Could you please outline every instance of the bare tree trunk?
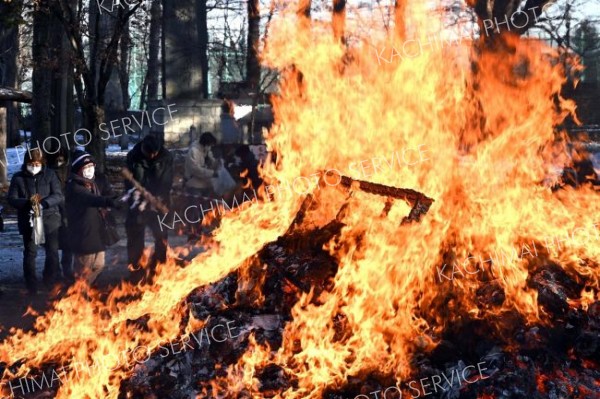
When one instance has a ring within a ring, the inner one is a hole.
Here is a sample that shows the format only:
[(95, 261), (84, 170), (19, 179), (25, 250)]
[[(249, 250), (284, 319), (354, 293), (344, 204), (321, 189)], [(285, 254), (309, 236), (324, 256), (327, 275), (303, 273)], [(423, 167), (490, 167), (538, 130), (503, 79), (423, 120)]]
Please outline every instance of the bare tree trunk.
[(161, 28), (161, 73), (162, 95), (162, 99), (167, 99), (167, 81), (166, 58), (166, 20), (165, 15), (166, 4), (168, 0), (162, 0), (162, 8), (163, 12)]
[[(79, 102), (82, 108), (86, 138), (83, 139), (86, 144), (86, 148), (96, 160), (98, 172), (104, 172), (106, 156), (105, 151), (105, 141), (100, 133), (99, 128), (100, 123), (104, 122), (104, 107), (106, 88), (114, 69), (114, 60), (118, 57), (119, 44), (124, 32), (128, 20), (142, 3), (138, 3), (127, 10), (119, 7), (116, 11), (114, 23), (105, 43), (101, 43), (99, 8), (90, 6), (89, 11), (90, 28), (89, 63), (84, 48), (80, 12), (75, 12), (67, 0), (53, 0), (53, 11), (62, 24), (67, 33), (75, 61), (76, 78), (74, 80)], [(83, 2), (79, 1), (80, 8)]]
[(42, 0), (34, 12), (33, 17), (33, 30), (32, 59), (34, 60), (32, 78), (33, 95), (32, 108), (32, 146), (35, 147), (36, 140), (42, 143), (44, 139), (50, 136), (51, 132), (50, 108), (51, 104), (51, 85), (52, 73), (49, 67), (51, 64), (50, 45), (49, 40), (50, 34), (50, 30), (52, 26), (48, 8), (48, 0)]
[[(6, 104), (7, 114), (7, 128), (6, 145), (9, 147), (13, 147), (19, 145), (21, 142), (20, 132), (19, 111), (18, 104), (13, 102)], [(17, 65), (17, 75), (20, 68)]]
[[(0, 86), (17, 87), (19, 72), (20, 68), (17, 60), (20, 52), (19, 41), (19, 28), (17, 24), (0, 27), (0, 64), (4, 65), (3, 72), (0, 73)], [(6, 145), (12, 147), (20, 144), (19, 125), (19, 113), (17, 103), (13, 102), (7, 102), (3, 105), (6, 107), (6, 143), (2, 142), (0, 145)], [(23, 7), (23, 0), (8, 2), (0, 2), (0, 14), (5, 18), (20, 18)]]
[(248, 30), (248, 37), (247, 41), (248, 51), (246, 62), (246, 80), (250, 89), (258, 95), (261, 71), (260, 67), (258, 51), (260, 36), (260, 21), (259, 0), (248, 0), (247, 4)]
[[(487, 133), (485, 129), (487, 116), (480, 100), (478, 91), (480, 76), (479, 57), (487, 52), (508, 51), (506, 38), (507, 33), (521, 35), (534, 25), (546, 4), (552, 0), (528, 0), (521, 6), (523, 2), (514, 0), (467, 0), (467, 4), (474, 10), (477, 17), (477, 22), (481, 32), (480, 36), (479, 51), (473, 53), (474, 57), (471, 61), (471, 75), (469, 76), (465, 101), (470, 105), (465, 108), (470, 111), (466, 119), (466, 125), (462, 130), (466, 132), (479, 131), (479, 135), (461, 135), (460, 145), (464, 150), (473, 146), (479, 138), (487, 137)], [(472, 104), (477, 104), (474, 108)]]
[(498, 46), (502, 47), (503, 42), (501, 38), (505, 33), (510, 32), (514, 34), (521, 35), (534, 25), (543, 11), (544, 6), (554, 0), (527, 0), (524, 5), (520, 7), (522, 2), (513, 0), (468, 0), (467, 3), (475, 12), (478, 18), (478, 24), (480, 29), (482, 42), (488, 47), (494, 48)]
[[(81, 93), (84, 99), (84, 104), (82, 105), (83, 123), (85, 129), (89, 131), (91, 137), (84, 137), (83, 142), (87, 143), (85, 150), (93, 156), (96, 162), (96, 167), (99, 172), (103, 173), (105, 169), (105, 142), (101, 140), (98, 131), (100, 123), (104, 122), (104, 96), (99, 92), (103, 85), (107, 84), (110, 77), (103, 77), (101, 71), (102, 67), (99, 55), (107, 44), (103, 43), (104, 36), (101, 30), (101, 15), (100, 10), (96, 7), (90, 7), (89, 17), (90, 35), (90, 42), (89, 69), (87, 72), (87, 83), (85, 87), (85, 92)], [(106, 60), (110, 62), (113, 60)]]
[[(566, 29), (565, 38), (565, 44), (567, 49), (571, 48), (571, 11), (571, 4), (567, 2), (565, 13), (565, 31)], [(565, 54), (563, 63), (563, 67), (565, 71), (569, 71), (568, 67), (569, 59)]]
[[(161, 44), (161, 18), (162, 14), (161, 3), (153, 0), (150, 12), (151, 12), (149, 46), (148, 67), (146, 80), (147, 84), (147, 101), (143, 102), (143, 104), (158, 100), (158, 93), (160, 69), (159, 52)], [(141, 104), (139, 108), (143, 108)]]
[[(18, 72), (17, 58), (19, 53), (19, 29), (17, 24), (10, 26), (5, 25), (0, 27), (0, 63), (3, 67), (0, 70), (0, 86), (16, 87)], [(0, 186), (6, 185), (7, 181), (7, 167), (6, 150), (7, 146), (13, 146), (19, 143), (13, 138), (18, 135), (18, 114), (17, 103), (10, 101), (0, 101)], [(5, 18), (19, 18), (22, 8), (22, 0), (10, 3), (0, 2), (0, 14)]]
[(148, 80), (148, 74), (147, 72), (143, 80), (141, 89), (139, 107), (137, 107), (141, 110), (144, 109), (146, 104), (147, 104), (147, 100)]
[(123, 108), (124, 111), (129, 110), (131, 103), (131, 99), (129, 93), (130, 64), (130, 24), (127, 20), (120, 42), (119, 78), (121, 89)]
[(345, 33), (346, 11), (346, 0), (333, 0), (333, 30), (334, 36), (338, 41), (345, 42)]
[(401, 41), (405, 40), (406, 36), (406, 25), (405, 21), (406, 15), (406, 0), (395, 0), (394, 17), (395, 31), (396, 39)]
[[(74, 117), (75, 113), (74, 96), (74, 89), (73, 54), (67, 36), (63, 35), (61, 59), (63, 59), (61, 73), (61, 84), (59, 100), (60, 118), (60, 134), (74, 131)], [(65, 142), (66, 148), (74, 148), (74, 140), (73, 135), (67, 135), (66, 138), (68, 145)]]
[[(83, 107), (84, 124), (91, 133), (91, 142), (86, 146), (86, 150), (93, 156), (96, 162), (96, 167), (100, 173), (104, 173), (105, 169), (106, 156), (105, 147), (105, 141), (100, 138), (99, 125), (105, 120), (104, 108), (101, 106), (92, 104)], [(90, 137), (84, 137), (83, 140), (87, 141)]]
[(208, 70), (209, 66), (208, 57), (208, 44), (209, 40), (207, 14), (207, 4), (206, 0), (196, 0), (196, 21), (198, 37), (199, 51), (199, 62), (201, 70), (201, 90), (203, 98), (209, 98), (209, 79)]
[(7, 177), (7, 162), (6, 151), (7, 125), (7, 109), (0, 103), (0, 187), (6, 186), (8, 182)]
[(312, 0), (300, 0), (298, 9), (297, 11), (298, 15), (301, 15), (307, 18), (311, 18), (311, 10)]
[[(52, 17), (52, 27), (50, 30), (50, 47), (55, 55), (54, 59), (56, 67), (52, 72), (51, 83), (51, 103), (50, 112), (51, 130), (50, 135), (59, 138), (62, 142), (60, 145), (54, 140), (49, 141), (46, 149), (48, 158), (52, 162), (59, 147), (72, 148), (73, 138), (69, 135), (61, 137), (61, 134), (73, 131), (73, 116), (74, 112), (73, 101), (73, 66), (71, 49), (64, 30), (60, 25), (58, 29), (54, 27), (58, 24), (57, 18)], [(68, 143), (63, 140), (68, 140)]]
[(254, 138), (255, 118), (258, 101), (261, 91), (260, 83), (261, 75), (261, 70), (259, 60), (260, 22), (259, 0), (248, 0), (247, 5), (248, 28), (247, 43), (246, 74), (246, 81), (250, 90), (253, 94), (252, 105), (251, 118), (248, 130), (248, 143), (253, 144)]

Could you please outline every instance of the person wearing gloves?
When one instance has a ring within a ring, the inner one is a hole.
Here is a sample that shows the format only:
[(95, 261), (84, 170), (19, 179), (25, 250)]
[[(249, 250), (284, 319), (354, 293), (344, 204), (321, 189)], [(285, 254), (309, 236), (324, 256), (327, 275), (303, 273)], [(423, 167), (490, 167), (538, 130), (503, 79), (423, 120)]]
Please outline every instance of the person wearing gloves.
[(205, 132), (200, 136), (199, 140), (192, 143), (185, 160), (185, 167), (184, 174), (186, 191), (194, 195), (198, 195), (206, 197), (213, 197), (215, 193), (213, 191), (213, 183), (212, 179), (218, 176), (217, 171), (219, 164), (215, 159), (212, 153), (212, 148), (217, 142), (216, 138), (209, 132)]
[[(17, 209), (18, 217), (18, 228), (24, 243), (23, 261), (24, 277), (27, 288), (31, 294), (37, 293), (38, 285), (36, 274), (36, 260), (38, 243), (44, 242), (46, 256), (43, 274), (43, 281), (49, 287), (57, 280), (59, 267), (59, 229), (61, 225), (59, 206), (64, 200), (59, 180), (54, 171), (46, 168), (43, 154), (37, 147), (26, 152), (21, 171), (17, 172), (12, 178), (8, 193), (8, 202)], [(43, 232), (35, 227), (34, 214), (41, 214)], [(41, 233), (42, 237), (36, 237), (36, 233)]]
[[(127, 154), (126, 164), (134, 179), (151, 195), (168, 207), (170, 203), (170, 194), (173, 182), (173, 156), (162, 144), (158, 138), (152, 135), (148, 135)], [(145, 227), (150, 227), (155, 243), (154, 254), (149, 264), (149, 270), (153, 273), (157, 262), (163, 263), (167, 260), (168, 229), (161, 229), (159, 222), (159, 212), (150, 205), (146, 199), (136, 190), (131, 181), (125, 180), (125, 187), (128, 191), (129, 203), (129, 209), (126, 221), (128, 260), (134, 270), (140, 270), (140, 261), (144, 248)]]
[(66, 205), (70, 248), (73, 254), (73, 267), (76, 277), (84, 277), (90, 286), (93, 283), (105, 267), (106, 233), (106, 221), (108, 208), (118, 208), (121, 204), (113, 195), (112, 189), (108, 181), (102, 176), (96, 176), (95, 169), (95, 164), (91, 155), (83, 151), (76, 151), (73, 156), (70, 176), (66, 188)]

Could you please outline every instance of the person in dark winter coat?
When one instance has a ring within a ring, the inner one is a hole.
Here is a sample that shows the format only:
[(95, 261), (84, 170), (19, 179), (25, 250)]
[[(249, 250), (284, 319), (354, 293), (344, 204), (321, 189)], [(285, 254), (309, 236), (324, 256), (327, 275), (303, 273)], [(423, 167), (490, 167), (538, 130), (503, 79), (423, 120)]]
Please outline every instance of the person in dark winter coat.
[(91, 156), (83, 151), (77, 151), (74, 155), (71, 169), (72, 173), (68, 181), (66, 189), (66, 204), (68, 223), (68, 233), (70, 240), (70, 248), (73, 253), (73, 268), (77, 277), (84, 277), (90, 286), (105, 267), (105, 225), (104, 219), (108, 208), (120, 207), (119, 201), (114, 197), (109, 182), (102, 176), (96, 176), (94, 162)]
[[(63, 276), (66, 280), (70, 282), (74, 281), (73, 268), (72, 270), (73, 256), (69, 246), (69, 240), (67, 228), (68, 224), (65, 204), (63, 201), (59, 206), (61, 216), (62, 224), (59, 230), (59, 249), (62, 251), (61, 256), (61, 264)], [(58, 153), (53, 157), (48, 157), (48, 166), (55, 171), (56, 174), (60, 181), (64, 195), (66, 187), (66, 184), (70, 174), (69, 151), (64, 147), (60, 147)]]
[(58, 276), (59, 260), (58, 250), (59, 242), (59, 229), (61, 222), (59, 206), (64, 200), (59, 180), (54, 171), (45, 167), (45, 160), (42, 152), (37, 148), (27, 150), (21, 172), (16, 173), (12, 178), (8, 194), (8, 202), (17, 209), (19, 233), (22, 235), (24, 244), (24, 258), (23, 263), (25, 282), (30, 293), (37, 293), (36, 258), (38, 246), (34, 241), (33, 228), (30, 222), (34, 206), (39, 203), (42, 212), (46, 256), (43, 275), (44, 282), (48, 285), (54, 284)]
[[(127, 167), (132, 174), (134, 179), (140, 183), (148, 192), (159, 199), (166, 205), (170, 205), (170, 194), (173, 182), (173, 158), (171, 154), (155, 136), (148, 135), (127, 154)], [(148, 268), (153, 272), (157, 262), (162, 263), (166, 262), (168, 239), (168, 229), (161, 229), (159, 222), (159, 213), (146, 203), (139, 193), (133, 191), (133, 184), (126, 180), (125, 185), (131, 194), (130, 207), (126, 221), (127, 244), (129, 264), (135, 269), (139, 269), (139, 262), (143, 254), (145, 229), (147, 226), (151, 229), (155, 242), (154, 254)]]

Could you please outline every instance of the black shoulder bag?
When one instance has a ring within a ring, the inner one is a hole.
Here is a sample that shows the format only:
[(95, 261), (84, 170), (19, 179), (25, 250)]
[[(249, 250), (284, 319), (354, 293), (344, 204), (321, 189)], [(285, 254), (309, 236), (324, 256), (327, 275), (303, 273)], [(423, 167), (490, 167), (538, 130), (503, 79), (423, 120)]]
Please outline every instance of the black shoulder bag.
[(105, 209), (100, 209), (100, 212), (104, 225), (102, 236), (103, 243), (108, 247), (113, 245), (117, 243), (120, 239), (116, 226), (116, 221), (114, 217), (110, 211)]

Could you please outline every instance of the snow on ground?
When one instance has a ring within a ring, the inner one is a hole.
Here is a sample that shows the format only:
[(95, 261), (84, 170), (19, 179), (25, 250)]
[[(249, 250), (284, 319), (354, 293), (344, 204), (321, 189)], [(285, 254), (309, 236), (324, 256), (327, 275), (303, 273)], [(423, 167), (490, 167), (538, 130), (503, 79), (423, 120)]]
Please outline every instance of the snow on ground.
[[(18, 232), (17, 223), (16, 218), (5, 218), (4, 223), (5, 228), (3, 232), (0, 232), (0, 259), (2, 260), (0, 264), (0, 282), (13, 282), (22, 280), (23, 271), (22, 267), (23, 251), (23, 246), (22, 239)], [(40, 251), (40, 259), (37, 264), (38, 274), (40, 278), (43, 267), (43, 251)]]
[(129, 146), (127, 150), (122, 150), (120, 145), (114, 144), (109, 144), (106, 149), (106, 153), (111, 155), (112, 156), (126, 156), (129, 151), (133, 148), (135, 144), (129, 142)]
[(22, 148), (7, 148), (6, 151), (7, 165), (7, 169), (8, 179), (10, 180), (14, 174), (20, 170), (23, 162), (25, 152), (27, 151)]

